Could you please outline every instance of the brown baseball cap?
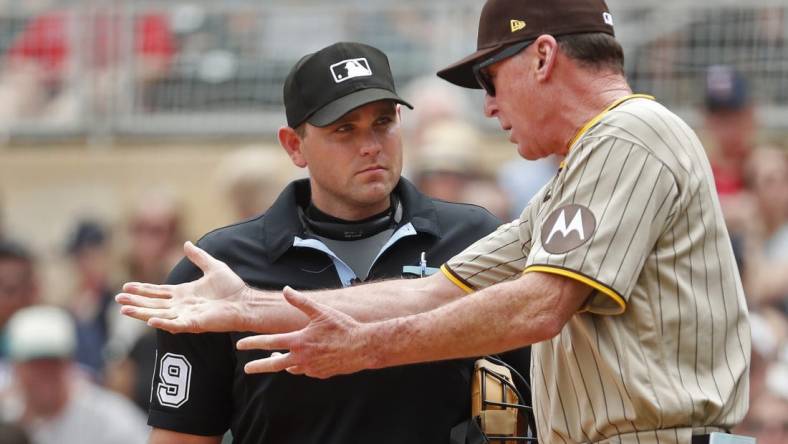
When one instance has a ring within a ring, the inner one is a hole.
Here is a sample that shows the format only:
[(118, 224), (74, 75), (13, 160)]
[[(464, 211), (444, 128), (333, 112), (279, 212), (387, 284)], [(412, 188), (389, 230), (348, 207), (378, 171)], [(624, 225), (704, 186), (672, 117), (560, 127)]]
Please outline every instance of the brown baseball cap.
[(573, 34), (602, 32), (614, 36), (613, 19), (604, 0), (487, 0), (482, 10), (479, 22), (476, 52), (439, 71), (438, 76), (452, 83), (463, 87), (481, 89), (474, 77), (472, 69), (473, 65), (486, 57), (511, 44), (522, 41), (534, 39), (544, 34), (556, 36)]

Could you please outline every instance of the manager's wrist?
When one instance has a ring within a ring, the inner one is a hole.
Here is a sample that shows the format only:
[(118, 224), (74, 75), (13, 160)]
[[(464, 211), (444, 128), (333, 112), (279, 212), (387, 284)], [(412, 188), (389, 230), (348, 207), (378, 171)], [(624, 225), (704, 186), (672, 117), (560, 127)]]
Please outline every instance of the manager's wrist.
[(390, 351), (388, 348), (395, 339), (390, 336), (391, 332), (392, 323), (396, 321), (389, 320), (380, 322), (361, 323), (359, 330), (356, 334), (361, 347), (362, 367), (365, 369), (380, 369), (390, 366), (388, 360)]
[(238, 316), (241, 329), (238, 331), (260, 332), (260, 305), (256, 298), (260, 295), (256, 295), (257, 291), (246, 284), (241, 291), (238, 299), (236, 302), (236, 311)]

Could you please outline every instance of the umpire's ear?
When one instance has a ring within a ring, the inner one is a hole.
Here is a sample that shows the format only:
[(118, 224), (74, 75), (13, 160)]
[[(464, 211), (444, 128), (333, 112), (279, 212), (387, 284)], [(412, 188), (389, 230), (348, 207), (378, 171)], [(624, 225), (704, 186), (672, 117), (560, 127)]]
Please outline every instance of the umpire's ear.
[(302, 151), (303, 140), (296, 130), (287, 126), (282, 126), (278, 132), (278, 138), (281, 146), (284, 148), (294, 165), (303, 168), (307, 166), (307, 163)]

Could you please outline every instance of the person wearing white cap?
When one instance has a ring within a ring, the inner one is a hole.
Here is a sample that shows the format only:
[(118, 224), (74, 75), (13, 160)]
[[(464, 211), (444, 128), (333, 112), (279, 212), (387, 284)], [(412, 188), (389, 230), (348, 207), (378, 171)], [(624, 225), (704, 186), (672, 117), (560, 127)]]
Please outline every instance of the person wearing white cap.
[(7, 323), (7, 345), (8, 357), (14, 366), (13, 379), (9, 391), (0, 397), (0, 411), (3, 420), (21, 425), (35, 444), (129, 444), (144, 443), (148, 432), (143, 416), (130, 402), (115, 394), (97, 386), (82, 377), (72, 361), (76, 347), (76, 333), (73, 321), (66, 311), (58, 307), (38, 305), (19, 310)]

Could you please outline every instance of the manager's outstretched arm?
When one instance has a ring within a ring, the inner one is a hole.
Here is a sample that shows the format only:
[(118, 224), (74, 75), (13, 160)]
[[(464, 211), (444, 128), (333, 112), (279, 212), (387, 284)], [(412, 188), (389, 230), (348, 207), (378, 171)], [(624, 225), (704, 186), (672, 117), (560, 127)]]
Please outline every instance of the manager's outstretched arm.
[[(286, 302), (281, 292), (268, 292), (250, 288), (225, 264), (188, 241), (184, 246), (185, 256), (203, 271), (203, 277), (195, 281), (177, 285), (158, 285), (134, 282), (125, 284), (122, 292), (116, 296), (116, 301), (122, 305), (121, 314), (147, 322), (150, 326), (174, 333), (245, 331), (273, 333), (296, 330), (304, 327), (310, 318)], [(309, 297), (363, 322), (377, 321), (427, 311), (463, 296), (464, 292), (437, 272), (428, 278), (383, 281), (343, 289), (308, 292)]]
[(428, 312), (379, 322), (366, 323), (357, 321), (343, 313), (311, 299), (306, 295), (287, 289), (285, 295), (288, 301), (309, 317), (310, 321), (305, 328), (294, 332), (246, 337), (237, 343), (240, 350), (259, 349), (288, 351), (246, 364), (245, 371), (251, 373), (285, 371), (321, 378), (363, 370), (422, 362), (493, 354), (549, 339), (558, 334), (569, 319), (582, 308), (592, 289), (581, 282), (557, 275), (534, 272), (526, 274), (514, 281), (498, 284)]

